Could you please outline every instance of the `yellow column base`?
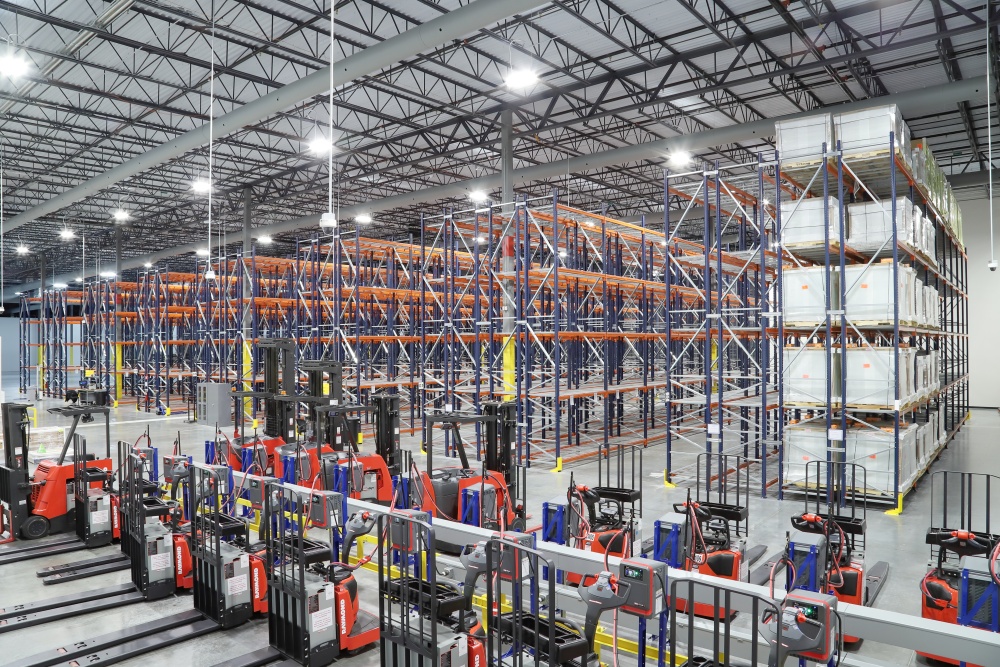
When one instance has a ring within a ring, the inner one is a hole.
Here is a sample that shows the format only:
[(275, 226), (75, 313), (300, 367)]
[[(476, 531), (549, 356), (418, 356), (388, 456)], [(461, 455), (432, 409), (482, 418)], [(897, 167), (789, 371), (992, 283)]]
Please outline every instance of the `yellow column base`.
[(562, 457), (557, 457), (556, 466), (550, 471), (555, 473), (562, 472), (563, 468), (563, 462)]
[(885, 514), (892, 516), (898, 516), (902, 514), (903, 510), (903, 501), (904, 495), (900, 494), (897, 499), (897, 503), (895, 507), (886, 511)]
[(676, 484), (669, 481), (669, 471), (665, 469), (663, 474), (664, 476), (664, 484), (665, 488), (676, 488)]

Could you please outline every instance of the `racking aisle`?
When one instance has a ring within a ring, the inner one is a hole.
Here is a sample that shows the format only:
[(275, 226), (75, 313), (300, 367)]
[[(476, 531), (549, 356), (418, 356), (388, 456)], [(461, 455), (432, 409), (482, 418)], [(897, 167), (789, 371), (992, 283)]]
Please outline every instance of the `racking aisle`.
[[(736, 454), (760, 464), (746, 470), (765, 494), (769, 478), (769, 454), (776, 448), (775, 433), (780, 433), (780, 394), (776, 387), (777, 365), (771, 334), (777, 314), (773, 294), (777, 273), (777, 254), (769, 247), (772, 226), (767, 199), (752, 193), (763, 193), (767, 176), (764, 165), (724, 167), (717, 164), (707, 171), (664, 175), (665, 200), (680, 203), (683, 212), (668, 228), (669, 263), (663, 275), (671, 294), (668, 327), (670, 355), (666, 369), (669, 385), (667, 445), (665, 477), (666, 483), (692, 482), (697, 475), (696, 463), (701, 452)], [(706, 466), (704, 480), (712, 480), (712, 457), (701, 457)], [(701, 244), (678, 237), (686, 227), (686, 236), (701, 235)]]

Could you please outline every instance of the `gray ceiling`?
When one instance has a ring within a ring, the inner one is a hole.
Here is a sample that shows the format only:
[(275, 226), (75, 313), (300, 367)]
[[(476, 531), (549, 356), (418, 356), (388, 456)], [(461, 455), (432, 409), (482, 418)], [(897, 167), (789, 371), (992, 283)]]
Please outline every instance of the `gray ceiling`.
[[(337, 129), (337, 197), (346, 206), (496, 173), (500, 170), (500, 118), (504, 108), (513, 108), (515, 169), (624, 146), (984, 75), (985, 71), (985, 3), (960, 0), (792, 0), (623, 0), (557, 0), (481, 29), (336, 88), (334, 122)], [(4, 154), (4, 209), (8, 220), (208, 121), (212, 13), (215, 17), (216, 117), (323, 68), (329, 59), (329, 0), (0, 0), (0, 29), (15, 40), (35, 66), (28, 80), (0, 79), (0, 133)], [(77, 271), (85, 233), (88, 256), (110, 261), (114, 249), (112, 211), (121, 205), (133, 212), (123, 242), (125, 256), (136, 258), (205, 238), (206, 197), (192, 193), (190, 182), (207, 174), (207, 146), (185, 154), (32, 221), (5, 235), (6, 284), (37, 280), (37, 257), (15, 255), (17, 243), (46, 254), (52, 273)], [(216, 220), (233, 241), (238, 239), (247, 187), (257, 227), (324, 211), (326, 204), (326, 161), (307, 152), (307, 144), (330, 118), (326, 94), (304, 99), (215, 143)], [(519, 191), (538, 196), (558, 185), (573, 206), (607, 205), (612, 215), (628, 217), (663, 209), (660, 166), (651, 160), (533, 183)], [(341, 0), (337, 2), (337, 56), (338, 61), (470, 3), (466, 0)], [(976, 100), (943, 104), (941, 113), (907, 119), (915, 137), (928, 137), (948, 174), (985, 170), (986, 105)], [(405, 235), (423, 211), (439, 211), (444, 202), (383, 212), (367, 235)], [(699, 153), (704, 159), (743, 160), (772, 145), (768, 136)], [(510, 67), (535, 69), (541, 82), (526, 91), (509, 91), (502, 82)], [(63, 242), (57, 233), (64, 225), (74, 229), (78, 238)]]

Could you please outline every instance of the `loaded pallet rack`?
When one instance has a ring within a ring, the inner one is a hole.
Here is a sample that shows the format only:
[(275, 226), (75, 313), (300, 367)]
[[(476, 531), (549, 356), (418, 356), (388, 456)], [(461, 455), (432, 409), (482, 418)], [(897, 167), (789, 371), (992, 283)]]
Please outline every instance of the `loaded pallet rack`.
[[(867, 484), (852, 491), (891, 504), (895, 512), (902, 511), (903, 499), (966, 420), (968, 409), (968, 326), (967, 257), (948, 212), (940, 209), (926, 186), (915, 177), (908, 142), (901, 148), (892, 132), (879, 147), (862, 151), (823, 144), (814, 159), (790, 164), (774, 163), (778, 181), (789, 184), (801, 197), (821, 197), (823, 240), (818, 243), (781, 243), (782, 260), (778, 266), (779, 299), (785, 314), (778, 324), (777, 347), (783, 392), (778, 483), (779, 493), (819, 491), (805, 484), (801, 459), (841, 460), (866, 466)], [(795, 288), (819, 287), (821, 296), (812, 321), (800, 322), (791, 313)], [(776, 189), (776, 235), (784, 242), (787, 229), (782, 221), (782, 189)], [(804, 358), (810, 370), (819, 368), (819, 378), (801, 378)], [(932, 228), (933, 244), (920, 239), (921, 228)], [(807, 271), (815, 271), (812, 279), (800, 279)]]
[[(295, 341), (295, 362), (329, 358), (344, 362), (347, 400), (360, 400), (376, 390), (400, 394), (406, 429), (425, 430), (427, 412), (477, 410), (484, 399), (516, 400), (518, 460), (558, 468), (622, 445), (647, 446), (666, 441), (664, 481), (673, 484), (696, 478), (698, 453), (737, 453), (752, 460), (761, 492), (798, 490), (789, 435), (805, 425), (819, 425), (822, 456), (847, 456), (839, 443), (863, 430), (886, 434), (894, 462), (878, 494), (898, 506), (903, 495), (964, 420), (968, 402), (966, 255), (945, 216), (897, 149), (852, 156), (823, 146), (819, 156), (789, 165), (776, 158), (664, 176), (665, 210), (683, 209), (677, 220), (629, 223), (563, 204), (558, 195), (422, 216), (420, 237), (389, 241), (336, 230), (299, 240), (294, 255), (280, 258), (241, 253), (194, 262), (192, 273), (140, 272), (135, 283), (96, 281), (85, 286), (82, 296), (58, 291), (41, 296), (43, 317), (22, 320), (22, 386), (31, 378), (30, 345), (61, 348), (72, 298), (80, 298), (84, 348), (81, 373), (136, 399), (139, 410), (170, 412), (172, 401), (188, 402), (197, 381), (210, 380), (249, 390), (262, 381), (260, 339), (289, 338)], [(891, 271), (897, 288), (900, 272), (913, 269), (925, 286), (938, 289), (938, 325), (918, 325), (896, 314), (879, 322), (857, 318), (839, 305), (851, 295), (846, 272)], [(937, 229), (933, 249), (918, 249), (895, 236), (880, 247), (853, 249), (844, 231), (846, 194), (885, 204), (892, 222), (903, 190)], [(885, 405), (840, 404), (851, 375), (833, 371), (849, 350), (891, 348), (894, 401)], [(839, 206), (823, 211), (824, 241), (810, 246), (787, 242), (783, 206), (836, 194)], [(818, 272), (821, 315), (809, 324), (788, 316), (785, 292), (793, 271), (809, 268)], [(938, 359), (940, 384), (909, 401), (900, 390), (900, 348)], [(820, 351), (823, 379), (813, 401), (787, 400), (797, 356)], [(938, 419), (941, 435), (923, 447), (912, 468), (900, 467), (900, 426)], [(70, 367), (55, 349), (47, 352), (45, 392), (65, 387)]]

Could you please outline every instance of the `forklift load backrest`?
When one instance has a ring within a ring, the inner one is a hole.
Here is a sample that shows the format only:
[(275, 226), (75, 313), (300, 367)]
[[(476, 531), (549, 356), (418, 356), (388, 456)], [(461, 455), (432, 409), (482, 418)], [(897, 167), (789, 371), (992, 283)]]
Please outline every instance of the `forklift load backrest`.
[(761, 461), (740, 455), (709, 453), (701, 453), (698, 457), (696, 469), (695, 502), (709, 512), (713, 518), (727, 521), (739, 536), (747, 531), (750, 478), (751, 473), (760, 470)]
[[(992, 501), (992, 491), (994, 487), (1000, 490), (1000, 477), (988, 474), (953, 471), (935, 471), (931, 477), (931, 523), (926, 538), (926, 543), (932, 546), (932, 557), (948, 558), (948, 554), (963, 555), (954, 548), (964, 550), (970, 548), (977, 549), (979, 544), (987, 542), (994, 546), (1000, 539), (1000, 529), (992, 520), (993, 512), (1000, 509)], [(970, 534), (976, 536), (975, 540), (965, 539)], [(946, 553), (938, 554), (942, 547)]]
[[(806, 487), (808, 491), (805, 497), (803, 517), (808, 515), (815, 516), (831, 524), (830, 535), (836, 537), (842, 531), (848, 539), (850, 549), (863, 550), (867, 525), (867, 471), (864, 466), (854, 463), (816, 461), (806, 462)], [(793, 517), (793, 526), (800, 530), (805, 530), (797, 526)]]

